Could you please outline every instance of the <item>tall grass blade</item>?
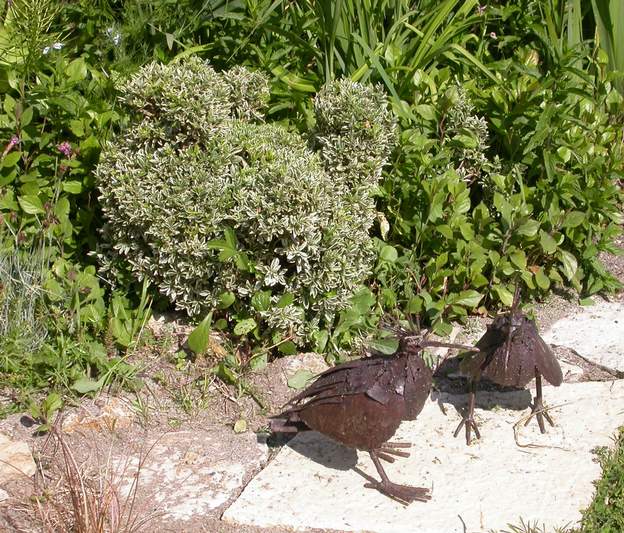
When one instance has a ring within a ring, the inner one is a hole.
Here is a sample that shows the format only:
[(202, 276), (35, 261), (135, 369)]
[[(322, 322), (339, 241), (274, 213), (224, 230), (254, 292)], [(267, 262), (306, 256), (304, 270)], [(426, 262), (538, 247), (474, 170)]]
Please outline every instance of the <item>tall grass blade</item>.
[[(598, 36), (600, 45), (607, 55), (609, 63), (609, 69), (613, 72), (624, 74), (624, 2), (617, 0), (592, 0), (592, 6), (596, 22)], [(621, 76), (615, 83), (619, 91), (624, 95), (624, 80)]]

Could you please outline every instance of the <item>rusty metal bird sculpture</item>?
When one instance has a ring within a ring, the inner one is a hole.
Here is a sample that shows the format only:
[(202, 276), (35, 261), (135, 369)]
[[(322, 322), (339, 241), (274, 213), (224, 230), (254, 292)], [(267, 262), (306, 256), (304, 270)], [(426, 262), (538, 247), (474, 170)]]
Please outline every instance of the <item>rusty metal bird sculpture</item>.
[(545, 433), (544, 417), (553, 427), (554, 422), (543, 406), (542, 391), (542, 376), (552, 385), (559, 386), (563, 379), (561, 367), (549, 346), (541, 337), (534, 321), (519, 310), (520, 296), (520, 289), (517, 285), (511, 310), (498, 316), (488, 327), (486, 332), (476, 344), (480, 351), (464, 358), (460, 368), (469, 375), (469, 399), (467, 412), (455, 431), (453, 436), (457, 437), (462, 427), (465, 427), (466, 442), (469, 446), (471, 442), (471, 430), (480, 439), (480, 433), (474, 418), (477, 383), (483, 378), (500, 385), (520, 388), (525, 387), (534, 377), (536, 381), (536, 396), (533, 403), (531, 415), (525, 425), (535, 416), (537, 420), (541, 433)]
[(409, 457), (404, 449), (410, 447), (410, 443), (389, 442), (403, 420), (414, 420), (422, 410), (429, 395), (432, 381), (432, 373), (421, 357), (423, 349), (430, 346), (440, 346), (464, 349), (474, 349), (465, 346), (426, 340), (423, 335), (406, 335), (401, 336), (398, 353), (390, 357), (378, 355), (340, 364), (324, 372), (306, 389), (287, 402), (288, 409), (273, 418), (270, 429), (274, 432), (295, 432), (313, 429), (348, 447), (368, 452), (381, 478), (380, 482), (366, 484), (366, 488), (374, 488), (388, 496), (405, 504), (415, 501), (427, 502), (430, 498), (429, 489), (396, 484), (390, 481), (379, 459), (394, 463), (394, 457)]

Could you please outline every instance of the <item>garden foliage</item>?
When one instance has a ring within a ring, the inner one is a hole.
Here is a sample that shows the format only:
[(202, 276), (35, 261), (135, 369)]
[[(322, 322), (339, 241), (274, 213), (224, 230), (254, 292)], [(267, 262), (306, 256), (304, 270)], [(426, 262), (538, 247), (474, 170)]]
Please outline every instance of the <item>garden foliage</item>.
[[(610, 118), (623, 100), (609, 83), (599, 83), (563, 64), (560, 71), (543, 77), (535, 68), (512, 69), (509, 61), (501, 65), (513, 90), (502, 84), (472, 90), (472, 95), (443, 74), (435, 78), (423, 75), (418, 107), (426, 112), (416, 127), (403, 130), (400, 157), (383, 185), (385, 208), (391, 230), (388, 241), (402, 253), (391, 254), (393, 262), (381, 262), (379, 274), (393, 305), (398, 294), (408, 312), (425, 312), (431, 319), (460, 317), (477, 304), (511, 304), (514, 280), (521, 279), (529, 292), (540, 295), (556, 284), (574, 287), (585, 295), (618, 287), (618, 281), (605, 270), (598, 258), (600, 251), (617, 252), (611, 243), (621, 227), (621, 192), (618, 183), (622, 176), (621, 130)], [(478, 115), (471, 98), (489, 110), (487, 117)]]
[[(598, 260), (599, 253), (610, 250), (621, 223), (623, 101), (613, 87), (621, 86), (621, 29), (614, 2), (430, 0), (204, 2), (157, 0), (151, 2), (15, 0), (0, 8), (0, 205), (3, 257), (40, 257), (41, 312), (30, 322), (48, 333), (25, 351), (5, 345), (1, 381), (94, 390), (114, 375), (123, 381), (133, 373), (118, 356), (131, 346), (149, 313), (150, 279), (181, 308), (198, 315), (213, 310), (213, 325), (262, 350), (277, 344), (284, 354), (296, 349), (290, 338), (330, 354), (349, 346), (357, 335), (374, 327), (382, 313), (419, 314), (443, 332), (454, 319), (473, 312), (488, 313), (507, 302), (518, 277), (532, 297), (542, 298), (557, 285), (572, 286), (586, 295), (618, 286)], [(107, 267), (120, 275), (112, 292), (100, 279)], [(103, 192), (101, 206), (94, 177), (102, 146), (108, 146), (97, 175)], [(398, 144), (379, 178), (395, 138), (393, 114), (399, 118)], [(387, 112), (385, 92), (356, 82), (383, 84), (394, 113)], [(101, 248), (102, 206), (106, 211), (106, 249)], [(94, 254), (104, 252), (103, 268), (95, 268)], [(208, 58), (218, 73), (193, 56)], [(8, 329), (21, 331), (18, 320)]]
[(332, 83), (315, 98), (317, 125), (309, 140), (280, 126), (261, 122), (268, 95), (268, 82), (262, 75), (238, 68), (220, 74), (202, 60), (194, 58), (166, 65), (148, 64), (120, 88), (123, 100), (137, 118), (134, 124), (106, 147), (96, 173), (101, 194), (100, 200), (106, 221), (104, 232), (110, 247), (109, 258), (121, 260), (138, 279), (148, 279), (179, 308), (194, 316), (220, 307), (223, 319), (236, 320), (235, 334), (247, 334), (262, 324), (299, 344), (311, 340), (322, 325), (331, 324), (337, 311), (347, 308), (349, 299), (370, 273), (374, 250), (369, 231), (376, 214), (372, 196), (394, 140), (395, 125), (381, 90), (346, 80)]

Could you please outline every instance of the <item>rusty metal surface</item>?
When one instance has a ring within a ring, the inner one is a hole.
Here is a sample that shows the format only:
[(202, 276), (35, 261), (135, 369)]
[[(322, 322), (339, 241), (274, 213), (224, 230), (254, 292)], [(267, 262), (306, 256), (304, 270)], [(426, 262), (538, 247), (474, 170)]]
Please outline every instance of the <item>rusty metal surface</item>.
[(349, 447), (364, 450), (375, 450), (392, 437), (402, 420), (415, 419), (422, 409), (429, 395), (432, 379), (432, 372), (425, 364), (420, 354), (422, 350), (421, 344), (406, 338), (402, 342), (398, 353), (394, 356), (373, 356), (340, 364), (319, 375), (316, 381), (289, 402), (288, 409), (275, 418), (293, 424), (303, 423), (310, 428), (320, 432)]
[(518, 310), (513, 309), (508, 313), (500, 315), (488, 327), (486, 332), (475, 345), (482, 351), (468, 358), (462, 366), (473, 378), (477, 380), (483, 377), (495, 383), (505, 386), (523, 387), (534, 378), (536, 369), (551, 384), (557, 386), (561, 384), (563, 377), (560, 366), (555, 356), (550, 348), (541, 337), (534, 322)]

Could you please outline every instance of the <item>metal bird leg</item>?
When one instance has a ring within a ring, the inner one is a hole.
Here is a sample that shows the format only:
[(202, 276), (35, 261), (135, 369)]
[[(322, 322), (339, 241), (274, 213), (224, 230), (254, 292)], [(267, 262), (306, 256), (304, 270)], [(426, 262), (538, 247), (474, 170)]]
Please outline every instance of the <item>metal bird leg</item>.
[(454, 437), (457, 437), (462, 427), (465, 426), (466, 436), (466, 441), (467, 445), (471, 445), (471, 431), (474, 430), (476, 438), (480, 440), (481, 436), (478, 427), (474, 418), (474, 409), (476, 401), (476, 396), (477, 382), (473, 379), (471, 379), (470, 384), (468, 408), (467, 412), (457, 427), (454, 433)]
[(536, 394), (531, 414), (525, 423), (525, 427), (535, 415), (537, 419), (538, 423), (541, 432), (543, 435), (546, 431), (543, 419), (546, 418), (550, 425), (554, 427), (554, 423), (548, 412), (544, 410), (542, 398), (542, 384), (541, 375), (538, 369), (535, 369), (536, 387)]
[(404, 504), (409, 504), (415, 501), (427, 502), (431, 497), (429, 489), (396, 484), (390, 481), (386, 473), (381, 464), (378, 456), (379, 450), (373, 450), (368, 452), (381, 478), (381, 482), (371, 483), (364, 484), (366, 488), (373, 488), (378, 490), (384, 494)]

